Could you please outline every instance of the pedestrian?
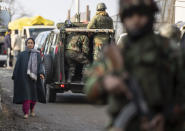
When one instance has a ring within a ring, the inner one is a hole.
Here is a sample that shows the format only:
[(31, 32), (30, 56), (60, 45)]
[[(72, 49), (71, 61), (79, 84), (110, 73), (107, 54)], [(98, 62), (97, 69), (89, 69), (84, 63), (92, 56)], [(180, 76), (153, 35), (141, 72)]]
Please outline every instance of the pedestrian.
[(35, 105), (39, 95), (37, 91), (40, 85), (39, 82), (42, 79), (44, 79), (44, 73), (43, 66), (42, 66), (40, 53), (36, 50), (34, 48), (35, 42), (33, 38), (28, 38), (25, 43), (26, 47), (26, 50), (20, 53), (17, 60), (13, 73), (12, 79), (14, 80), (14, 90), (13, 103), (18, 104), (22, 104), (23, 114), (24, 112), (24, 118), (27, 119), (29, 115), (29, 109), (31, 113), (31, 116), (35, 116), (34, 109)]
[(15, 30), (15, 34), (13, 35), (11, 39), (12, 41), (11, 40), (11, 45), (13, 52), (13, 67), (14, 67), (17, 60), (17, 58), (21, 50), (21, 39), (19, 35), (18, 34), (18, 30)]
[[(85, 89), (88, 99), (99, 104), (108, 104), (108, 111), (110, 118), (110, 122), (108, 126), (108, 130), (119, 131), (183, 131), (184, 121), (185, 116), (184, 113), (185, 98), (184, 67), (181, 51), (175, 52), (177, 51), (169, 40), (155, 33), (153, 27), (155, 20), (155, 15), (158, 10), (155, 0), (120, 0), (119, 5), (120, 19), (126, 29), (127, 35), (122, 41), (123, 46), (120, 48), (115, 47), (115, 45), (110, 45), (111, 49), (105, 48), (104, 58), (100, 61), (94, 64), (94, 66), (87, 71), (88, 76)], [(137, 109), (133, 116), (129, 113), (133, 113), (133, 108), (129, 108), (132, 101)], [(148, 109), (145, 115), (141, 107), (141, 106), (145, 105), (144, 109)], [(141, 99), (136, 99), (142, 97), (143, 103), (139, 103)], [(138, 92), (135, 89), (139, 90), (141, 92), (138, 96)], [(130, 83), (134, 80), (130, 78), (134, 78), (135, 83)], [(133, 86), (136, 88), (133, 90)]]
[(6, 36), (5, 37), (5, 41), (4, 42), (5, 48), (7, 52), (7, 68), (9, 69), (10, 68), (10, 64), (11, 52), (11, 31), (12, 30), (8, 29), (8, 32)]
[[(87, 26), (88, 29), (113, 29), (113, 21), (111, 17), (110, 17), (106, 11), (107, 7), (106, 7), (105, 3), (101, 3), (97, 4), (97, 6), (96, 10), (97, 10), (96, 14), (92, 19)], [(105, 46), (105, 44), (109, 43), (109, 38), (110, 38), (109, 34), (105, 33), (98, 33), (94, 36), (93, 40), (94, 38), (93, 55), (94, 55), (93, 58), (95, 61), (99, 59), (100, 57), (101, 51), (104, 44)]]

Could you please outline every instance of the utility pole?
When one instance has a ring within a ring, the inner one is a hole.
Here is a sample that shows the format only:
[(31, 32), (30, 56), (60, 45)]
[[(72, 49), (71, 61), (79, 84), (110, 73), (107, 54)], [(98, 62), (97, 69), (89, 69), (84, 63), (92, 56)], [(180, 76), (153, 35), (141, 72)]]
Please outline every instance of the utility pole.
[(68, 13), (67, 20), (70, 20), (71, 18), (71, 10), (69, 8)]
[(86, 20), (87, 22), (90, 21), (90, 14), (89, 5), (87, 5), (86, 8)]
[(76, 0), (76, 7), (77, 11), (76, 16), (76, 22), (80, 22), (80, 0)]
[(176, 0), (163, 0), (159, 1), (162, 2), (162, 7), (161, 12), (162, 10), (161, 15), (161, 22), (164, 23), (174, 24), (175, 22), (175, 6)]

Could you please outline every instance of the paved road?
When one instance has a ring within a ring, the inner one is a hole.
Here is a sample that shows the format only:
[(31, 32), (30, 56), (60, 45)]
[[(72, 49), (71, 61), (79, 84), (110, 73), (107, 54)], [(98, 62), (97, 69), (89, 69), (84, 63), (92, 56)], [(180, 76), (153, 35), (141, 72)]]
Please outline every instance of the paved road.
[[(50, 127), (50, 130), (55, 131), (102, 131), (105, 125), (105, 124), (108, 120), (105, 107), (97, 106), (93, 106), (88, 103), (85, 98), (85, 95), (81, 94), (74, 94), (70, 92), (66, 92), (68, 93), (61, 94), (57, 94), (57, 100), (55, 103), (43, 104), (38, 103), (36, 106), (36, 110), (37, 116), (39, 119), (43, 119), (47, 123), (47, 127)], [(13, 85), (13, 81), (10, 79), (12, 74), (12, 70), (8, 70), (1, 68), (0, 69), (0, 82), (1, 86), (6, 94), (7, 92), (8, 96), (12, 97)], [(21, 111), (21, 105), (13, 105), (16, 106), (18, 110), (19, 108)], [(18, 116), (22, 117), (22, 113), (20, 110)], [(32, 122), (33, 121), (34, 123), (34, 120), (30, 121)]]

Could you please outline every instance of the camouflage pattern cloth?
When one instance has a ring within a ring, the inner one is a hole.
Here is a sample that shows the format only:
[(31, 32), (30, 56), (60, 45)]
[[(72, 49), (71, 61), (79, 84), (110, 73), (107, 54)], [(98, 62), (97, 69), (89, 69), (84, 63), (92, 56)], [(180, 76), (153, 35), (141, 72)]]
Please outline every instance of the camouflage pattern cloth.
[(87, 36), (86, 35), (74, 34), (73, 33), (69, 35), (67, 41), (66, 49), (69, 50), (70, 50), (81, 53), (88, 54), (89, 50), (89, 40)]
[(176, 45), (173, 46), (180, 46), (181, 34), (181, 32), (179, 28), (175, 25), (167, 24), (162, 25), (159, 29), (159, 33), (163, 36), (169, 39), (171, 39), (169, 40)]
[[(87, 27), (89, 29), (113, 29), (113, 21), (111, 17), (109, 17), (108, 13), (105, 11), (97, 11), (96, 16), (94, 16), (90, 22)], [(107, 34), (102, 33), (98, 33), (98, 34), (94, 36), (94, 60), (97, 60), (100, 56), (99, 51), (100, 53), (103, 45), (104, 44), (105, 44), (109, 42), (109, 35)]]
[(89, 62), (88, 58), (83, 54), (75, 51), (70, 50), (66, 50), (65, 55), (68, 59), (67, 58), (68, 64), (72, 65), (76, 65), (76, 63), (84, 64), (88, 64)]
[[(136, 41), (130, 40), (128, 36), (123, 40), (124, 48), (120, 49), (124, 60), (124, 67), (123, 71), (125, 71), (134, 76), (138, 81), (143, 92), (146, 101), (153, 115), (161, 112), (166, 113), (164, 109), (165, 105), (177, 104), (184, 105), (185, 97), (184, 79), (183, 66), (181, 51), (175, 47), (175, 50), (168, 40), (156, 34), (151, 33), (146, 35), (142, 38)], [(108, 104), (108, 110), (111, 120), (109, 126), (110, 127), (112, 126), (113, 122), (118, 115), (120, 111), (128, 102), (127, 98), (122, 94), (109, 94), (105, 91), (103, 83), (103, 78), (111, 72), (119, 76), (119, 73), (114, 73), (113, 63), (111, 63), (109, 59), (104, 59), (99, 62), (94, 64), (91, 69), (88, 70), (88, 77), (86, 81), (85, 91), (89, 99), (99, 104)], [(141, 117), (137, 116), (128, 123), (127, 131), (140, 131), (140, 118)], [(165, 131), (183, 131), (182, 127), (183, 123), (179, 122), (172, 124), (167, 120), (165, 127)], [(169, 119), (170, 114), (166, 119)]]
[[(87, 56), (85, 56), (85, 54), (71, 50), (66, 50), (65, 55), (68, 65), (68, 77), (67, 81), (70, 82), (71, 82), (72, 79), (75, 74), (75, 71), (77, 67), (77, 65), (81, 64), (82, 65), (82, 73), (83, 73), (85, 68), (88, 63), (89, 65), (89, 61)], [(81, 70), (81, 69), (77, 69), (80, 70)]]
[(84, 65), (89, 64), (88, 54), (89, 52), (89, 40), (87, 36), (86, 35), (78, 34), (77, 34), (72, 33), (68, 35), (67, 43), (66, 48), (65, 56), (67, 59), (66, 58), (68, 65), (68, 80), (66, 81), (70, 82), (71, 81), (73, 76), (75, 75), (75, 71), (76, 67), (78, 64), (82, 64), (84, 68)]

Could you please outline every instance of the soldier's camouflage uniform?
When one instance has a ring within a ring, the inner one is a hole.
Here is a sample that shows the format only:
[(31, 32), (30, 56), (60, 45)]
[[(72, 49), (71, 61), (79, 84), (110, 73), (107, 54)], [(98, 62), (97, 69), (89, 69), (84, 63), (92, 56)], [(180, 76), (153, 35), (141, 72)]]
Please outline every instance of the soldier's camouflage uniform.
[(181, 34), (181, 32), (179, 28), (175, 25), (167, 24), (162, 25), (159, 29), (159, 33), (163, 36), (170, 39), (171, 42), (175, 44), (174, 46), (180, 46)]
[[(88, 70), (88, 78), (87, 76), (85, 91), (89, 99), (97, 103), (102, 104), (108, 104), (108, 110), (111, 120), (109, 127), (111, 127), (115, 119), (119, 114), (121, 110), (129, 102), (126, 98), (124, 94), (116, 94), (112, 92), (107, 93), (104, 87), (103, 81), (106, 75), (114, 75), (119, 77), (117, 78), (122, 78), (123, 73), (127, 72), (131, 76), (132, 76), (137, 80), (142, 92), (144, 98), (149, 108), (150, 114), (152, 118), (158, 114), (162, 114), (165, 118), (165, 131), (183, 131), (183, 126), (185, 117), (183, 113), (179, 113), (179, 116), (175, 109), (178, 104), (182, 110), (185, 102), (185, 70), (184, 53), (181, 52), (180, 48), (176, 46), (166, 38), (163, 37), (154, 33), (153, 29), (154, 17), (155, 13), (157, 13), (158, 9), (154, 0), (120, 0), (120, 9), (119, 9), (121, 21), (126, 25), (124, 20), (127, 18), (134, 18), (134, 14), (141, 16), (146, 16), (149, 20), (143, 28), (141, 27), (137, 29), (133, 30), (129, 30), (130, 28), (126, 27), (127, 32), (127, 36), (122, 40), (122, 44), (119, 44), (120, 51), (123, 58), (123, 62), (124, 68), (117, 70), (113, 61), (111, 61), (105, 54), (103, 59), (97, 63), (94, 63), (94, 66)], [(126, 131), (141, 131), (141, 122), (139, 114), (135, 117), (127, 124)], [(111, 58), (117, 59), (117, 56)]]
[(75, 71), (76, 65), (77, 64), (82, 64), (84, 65), (89, 63), (88, 56), (87, 58), (89, 51), (89, 40), (87, 36), (86, 35), (78, 34), (73, 34), (73, 33), (69, 35), (67, 39), (66, 51), (65, 55), (67, 59), (67, 61), (69, 65), (69, 75), (72, 75), (73, 76)]
[[(126, 36), (122, 42), (123, 46), (118, 46), (121, 48), (121, 52), (124, 59), (124, 66), (125, 66), (123, 70), (134, 76), (138, 81), (139, 85), (142, 89), (145, 99), (149, 107), (152, 114), (163, 113), (167, 113), (168, 111), (164, 109), (165, 105), (184, 104), (185, 100), (184, 75), (185, 74), (183, 68), (184, 64), (182, 61), (182, 55), (180, 49), (175, 47), (169, 43), (167, 39), (153, 33), (149, 33), (142, 38), (136, 41), (132, 41)], [(99, 104), (108, 104), (108, 110), (111, 120), (109, 127), (111, 127), (113, 122), (118, 115), (120, 111), (128, 102), (128, 101), (123, 94), (108, 94), (103, 87), (104, 87), (103, 82), (104, 75), (112, 73), (115, 75), (119, 76), (119, 72), (115, 73), (111, 61), (108, 59), (104, 59), (99, 62), (94, 64), (87, 74), (89, 76), (86, 83), (85, 91), (89, 99)], [(136, 117), (129, 123), (126, 131), (140, 131), (140, 122), (139, 117)], [(178, 123), (172, 124), (166, 123), (166, 127), (165, 131), (182, 131), (182, 123)], [(165, 117), (169, 119), (171, 114)]]
[[(111, 17), (109, 17), (108, 13), (105, 11), (97, 11), (95, 16), (94, 16), (90, 22), (87, 27), (89, 29), (113, 29), (113, 21)], [(99, 51), (100, 53), (103, 45), (104, 44), (110, 43), (109, 42), (109, 38), (111, 37), (107, 34), (103, 33), (99, 33), (94, 36), (94, 58), (92, 59), (96, 60), (99, 59), (100, 56)]]

